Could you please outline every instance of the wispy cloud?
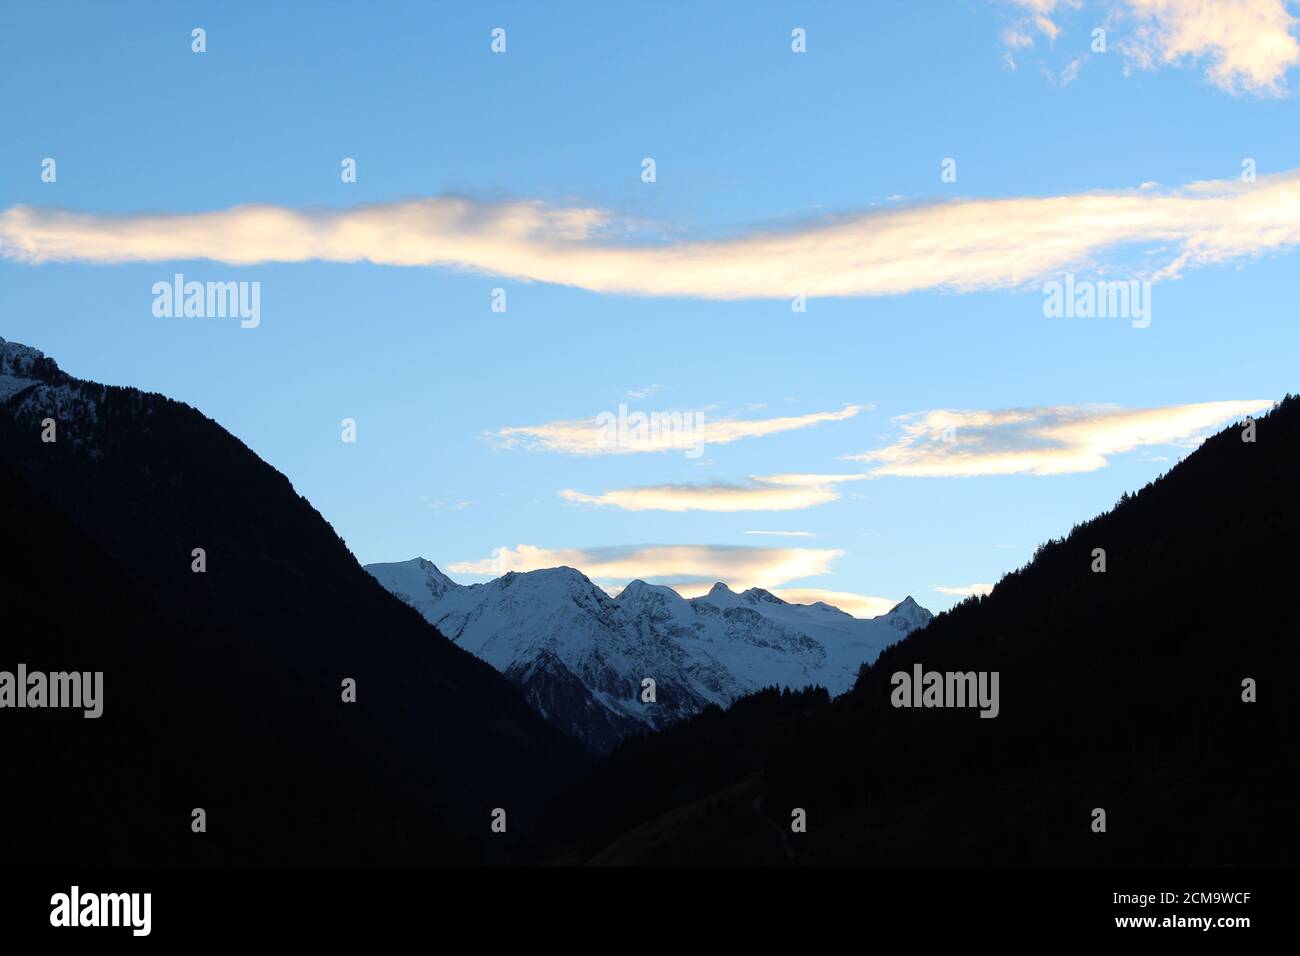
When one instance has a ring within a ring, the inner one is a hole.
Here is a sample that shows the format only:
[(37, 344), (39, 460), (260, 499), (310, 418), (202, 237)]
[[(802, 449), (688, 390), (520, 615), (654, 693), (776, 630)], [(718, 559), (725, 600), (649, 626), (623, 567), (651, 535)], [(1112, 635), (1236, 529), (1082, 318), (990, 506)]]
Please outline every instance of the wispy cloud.
[(711, 418), (703, 411), (655, 414), (680, 416), (679, 427), (658, 425), (646, 415), (646, 422), (641, 426), (630, 416), (617, 441), (612, 432), (619, 430), (613, 411), (603, 421), (600, 417), (558, 421), (532, 426), (514, 426), (503, 428), (488, 436), (502, 448), (522, 447), (575, 455), (620, 454), (689, 450), (705, 445), (727, 444), (746, 438), (760, 437), (853, 418), (865, 408), (861, 405), (847, 405), (841, 410), (765, 419)]
[(628, 399), (639, 400), (645, 399), (650, 397), (660, 390), (663, 386), (659, 384), (653, 384), (647, 386), (629, 391), (625, 393), (624, 397)]
[(934, 591), (947, 595), (966, 597), (974, 595), (988, 595), (993, 589), (994, 585), (986, 582), (966, 585), (950, 586), (934, 586)]
[(1142, 69), (1207, 59), (1205, 75), (1212, 84), (1228, 92), (1245, 91), (1264, 96), (1280, 96), (1286, 92), (1286, 72), (1300, 63), (1300, 43), (1296, 36), (1297, 20), (1288, 11), (1284, 0), (1125, 0), (1128, 13), (1138, 26), (1118, 46), (1132, 64)]
[(478, 503), (474, 500), (461, 500), (457, 501), (441, 499), (433, 500), (422, 498), (421, 501), (426, 508), (437, 511), (462, 511)]
[(1035, 30), (1053, 43), (1059, 37), (1062, 31), (1053, 18), (1057, 8), (1064, 7), (1078, 9), (1081, 5), (1081, 0), (1008, 0), (1009, 4), (1021, 11), (1023, 15), (1016, 25), (1004, 31), (1003, 42), (1012, 49), (1028, 47), (1033, 45), (1031, 30)]
[(1032, 47), (1034, 43), (1033, 37), (1023, 30), (1015, 28), (1009, 28), (1002, 33), (1003, 43), (1010, 49), (1024, 49)]
[(855, 617), (870, 618), (888, 613), (899, 602), (892, 599), (842, 591), (810, 588), (772, 589), (774, 595), (790, 603), (799, 604), (812, 604), (823, 602), (836, 607)]
[(1061, 72), (1053, 77), (1053, 82), (1061, 86), (1066, 86), (1073, 82), (1077, 78), (1082, 65), (1088, 61), (1088, 55), (1080, 55), (1071, 60)]
[(831, 563), (845, 552), (833, 549), (771, 548), (687, 545), (553, 550), (522, 544), (514, 548), (496, 548), (491, 558), (453, 564), (448, 568), (453, 573), (497, 576), (511, 571), (522, 572), (560, 566), (576, 567), (609, 593), (616, 594), (635, 578), (667, 586), (687, 598), (705, 595), (715, 581), (723, 581), (738, 592), (753, 587), (765, 588), (783, 600), (798, 604), (828, 603), (855, 617), (870, 618), (889, 612), (898, 602), (893, 599), (844, 591), (801, 587), (781, 588), (786, 582), (829, 573)]
[(671, 586), (687, 597), (705, 593), (713, 582), (721, 580), (738, 590), (754, 587), (772, 588), (791, 581), (829, 573), (832, 562), (844, 554), (840, 549), (770, 548), (712, 545), (662, 545), (552, 550), (522, 543), (514, 548), (496, 548), (490, 558), (453, 563), (448, 570), (454, 573), (497, 576), (510, 571), (521, 572), (560, 566), (576, 567), (599, 585), (622, 586), (635, 579)]
[(668, 484), (612, 490), (598, 495), (591, 495), (572, 490), (563, 490), (560, 495), (570, 502), (613, 507), (628, 511), (644, 511), (651, 510), (677, 512), (695, 511), (724, 512), (799, 510), (835, 501), (840, 497), (834, 486), (840, 482), (861, 480), (870, 476), (860, 474), (838, 475), (804, 474), (752, 476), (746, 484)]
[(1231, 420), (1267, 410), (1273, 403), (1267, 400), (1237, 400), (1129, 410), (1104, 405), (1058, 406), (990, 411), (937, 410), (898, 417), (903, 434), (893, 445), (849, 459), (875, 463), (869, 474), (909, 476), (964, 476), (1021, 474), (1050, 475), (1093, 471), (1105, 467), (1111, 456), (1145, 446), (1197, 443), (1208, 431)]
[[(1212, 84), (1230, 93), (1247, 92), (1264, 96), (1280, 96), (1286, 92), (1286, 73), (1300, 62), (1300, 43), (1296, 36), (1297, 19), (1288, 12), (1286, 0), (1117, 0), (1094, 5), (1107, 11), (1101, 20), (1109, 31), (1120, 33), (1115, 46), (1124, 56), (1127, 65), (1146, 70), (1207, 61), (1205, 75)], [(1003, 30), (1004, 62), (1015, 68), (1014, 52), (1034, 47), (1034, 34), (1040, 34), (1052, 45), (1064, 32), (1056, 17), (1064, 10), (1081, 10), (1081, 0), (1006, 0), (1017, 16), (1013, 24)], [(1044, 67), (1045, 74), (1062, 86), (1073, 80), (1084, 57), (1074, 59), (1059, 76)]]
[(336, 210), (303, 211), (273, 206), (248, 206), (197, 214), (105, 216), (20, 205), (0, 213), (0, 255), (23, 262), (83, 261), (100, 263), (208, 259), (239, 265), (315, 260), (446, 267), (573, 286), (597, 292), (724, 299), (889, 295), (928, 289), (967, 291), (1021, 287), (1062, 271), (1087, 267), (1104, 255), (1140, 243), (1142, 266), (1158, 278), (1174, 275), (1185, 267), (1289, 249), (1300, 242), (1300, 170), (1243, 183), (1234, 179), (1197, 183), (1181, 189), (1138, 189), (1044, 197), (969, 200), (886, 208), (812, 221), (796, 228), (704, 241), (630, 242), (629, 227), (606, 212), (588, 208), (554, 208), (535, 201), (495, 204), (446, 197)]

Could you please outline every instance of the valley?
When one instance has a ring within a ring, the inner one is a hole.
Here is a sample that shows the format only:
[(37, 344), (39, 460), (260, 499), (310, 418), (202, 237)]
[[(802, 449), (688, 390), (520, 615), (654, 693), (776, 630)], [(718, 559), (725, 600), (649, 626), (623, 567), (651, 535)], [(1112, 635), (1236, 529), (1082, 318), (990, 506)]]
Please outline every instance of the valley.
[[(509, 574), (485, 584), (459, 585), (426, 559), (365, 566), (388, 591), (418, 611), (452, 641), (504, 673), (551, 722), (601, 754), (630, 734), (659, 730), (711, 706), (726, 707), (740, 697), (766, 687), (797, 689), (819, 685), (835, 696), (850, 689), (860, 670), (884, 649), (927, 623), (933, 616), (909, 597), (884, 615), (871, 619), (856, 618), (828, 604), (793, 605), (758, 587), (737, 593), (719, 581), (706, 595), (688, 600), (666, 586), (633, 580), (614, 598), (576, 569), (564, 567)], [(655, 681), (655, 702), (642, 701), (642, 682)]]

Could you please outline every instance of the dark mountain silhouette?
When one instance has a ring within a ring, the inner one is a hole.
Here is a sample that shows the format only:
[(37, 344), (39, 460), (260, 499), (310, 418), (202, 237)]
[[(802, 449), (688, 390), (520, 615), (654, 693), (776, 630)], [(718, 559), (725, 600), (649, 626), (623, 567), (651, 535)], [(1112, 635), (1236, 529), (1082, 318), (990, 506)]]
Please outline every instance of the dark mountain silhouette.
[[(763, 770), (774, 739), (790, 733), (792, 718), (828, 705), (831, 695), (822, 687), (796, 691), (769, 688), (741, 698), (724, 710), (713, 704), (694, 717), (657, 733), (630, 737), (552, 804), (541, 829), (559, 844), (550, 852), (553, 860), (571, 863), (588, 860), (631, 830), (630, 839), (638, 862), (679, 864), (781, 862), (785, 857), (781, 829), (754, 813), (752, 804), (761, 791), (756, 776)], [(661, 842), (655, 830), (662, 818), (675, 816), (668, 829), (672, 837)], [(701, 837), (683, 835), (687, 821), (710, 831)], [(620, 862), (626, 849), (606, 853), (609, 862)], [(719, 827), (734, 827), (727, 840), (719, 840)]]
[[(604, 863), (743, 860), (881, 863), (1293, 863), (1300, 858), (1300, 817), (1295, 808), (1300, 750), (1297, 630), (1293, 602), (1300, 534), (1300, 399), (1289, 397), (1256, 423), (1255, 442), (1242, 441), (1243, 426), (1230, 426), (1137, 495), (1125, 495), (1113, 510), (1042, 546), (1027, 567), (1006, 576), (988, 597), (971, 598), (881, 654), (846, 696), (757, 723), (743, 707), (693, 719), (656, 738), (626, 744), (555, 804), (549, 830), (557, 859), (574, 854)], [(928, 671), (997, 671), (1000, 675), (1000, 716), (982, 720), (975, 709), (904, 709), (891, 705), (892, 675), (920, 663)], [(649, 787), (639, 820), (615, 819), (607, 809), (635, 789)], [(790, 832), (795, 808), (807, 814), (807, 833)], [(1243, 680), (1257, 681), (1258, 702), (1243, 702)], [(1095, 808), (1106, 812), (1106, 833), (1092, 831)], [(1105, 549), (1106, 572), (1093, 572), (1097, 548)], [(718, 761), (701, 767), (700, 756), (722, 752)], [(719, 740), (744, 756), (728, 760)]]
[[(1257, 422), (1253, 443), (1235, 425), (1215, 436), (1162, 478), (1039, 550), (1032, 562), (885, 651), (844, 697), (766, 690), (653, 735), (628, 740), (592, 767), (578, 745), (544, 722), (503, 677), (452, 644), (363, 571), (331, 528), (280, 474), (195, 409), (159, 396), (72, 380), (38, 353), (0, 341), (0, 527), (5, 531), (0, 618), (0, 670), (104, 671), (104, 717), (87, 721), (77, 709), (0, 711), (0, 862), (456, 861), (1006, 863), (1293, 863), (1300, 855), (1296, 622), (1290, 605), (1300, 530), (1300, 399), (1290, 397)], [(924, 670), (999, 673), (999, 716), (981, 720), (976, 709), (898, 709), (891, 704), (892, 674)], [(356, 679), (358, 703), (340, 701), (342, 679)], [(207, 833), (191, 833), (191, 809), (207, 811)], [(491, 833), (491, 812), (506, 809), (508, 833)], [(206, 550), (207, 572), (192, 572), (193, 548)], [(1244, 679), (1257, 681), (1258, 702), (1242, 701)], [(1094, 807), (1106, 810), (1106, 833), (1092, 831)], [(807, 833), (790, 831), (795, 809), (807, 814)], [(1096, 548), (1106, 549), (1106, 572), (1093, 572)], [(41, 441), (51, 419), (58, 441)]]
[[(199, 411), (161, 396), (72, 380), (38, 353), (0, 341), (0, 524), (5, 538), (0, 669), (104, 671), (104, 716), (86, 720), (79, 711), (5, 709), (0, 715), (1, 862), (495, 861), (521, 858), (542, 800), (587, 764), (582, 748), (543, 721), (503, 677), (450, 642), (366, 574), (327, 523), (283, 476)], [(207, 833), (191, 833), (192, 809), (207, 811)], [(491, 833), (492, 811), (507, 810), (507, 833)], [(343, 679), (356, 680), (357, 702), (341, 701)], [(206, 550), (207, 573), (192, 572), (194, 548)], [(43, 421), (57, 422), (57, 442), (42, 442)]]

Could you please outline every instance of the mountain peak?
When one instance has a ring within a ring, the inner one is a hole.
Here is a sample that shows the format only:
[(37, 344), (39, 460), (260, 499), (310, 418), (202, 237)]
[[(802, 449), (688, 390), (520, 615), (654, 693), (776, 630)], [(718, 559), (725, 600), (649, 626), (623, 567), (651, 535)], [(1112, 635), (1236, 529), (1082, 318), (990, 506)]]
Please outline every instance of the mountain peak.
[(364, 569), (379, 580), (388, 590), (419, 609), (422, 602), (435, 601), (463, 586), (449, 578), (432, 562), (419, 556), (405, 561), (365, 565)]
[[(61, 371), (56, 363), (37, 349), (0, 338), (0, 403), (16, 395), (32, 391), (37, 385), (60, 386), (77, 382)], [(73, 408), (63, 406), (60, 410), (72, 414)], [(62, 399), (66, 400), (69, 396), (64, 394)]]
[[(749, 587), (739, 595), (723, 582), (716, 582), (706, 595), (685, 599), (674, 588), (634, 578), (614, 597), (574, 568), (564, 566), (506, 574), (486, 584), (458, 586), (440, 597), (427, 585), (438, 573), (431, 563), (416, 559), (398, 564), (366, 566), (385, 587), (418, 610), (454, 643), (492, 665), (520, 688), (544, 716), (601, 754), (626, 735), (660, 728), (697, 713), (709, 704), (722, 706), (766, 686), (801, 688), (813, 682), (836, 694), (849, 690), (862, 665), (930, 619), (910, 598), (889, 617), (858, 619), (824, 602), (809, 606), (789, 603), (761, 587)], [(623, 689), (637, 686), (645, 673), (655, 674), (678, 691), (670, 705), (649, 711)]]
[(785, 604), (787, 603), (769, 591), (758, 587), (751, 587), (744, 592), (741, 596), (751, 603), (762, 602), (776, 604)]
[(577, 569), (569, 566), (558, 566), (521, 572), (511, 571), (487, 583), (486, 587), (499, 591), (509, 590), (517, 599), (574, 602), (596, 606), (611, 599), (608, 594)]
[(630, 599), (634, 600), (639, 599), (652, 591), (652, 586), (641, 579), (635, 579), (626, 585), (619, 593), (619, 600)]
[(36, 349), (0, 338), (0, 400), (14, 392), (25, 389), (36, 381), (49, 380), (60, 372), (55, 362)]
[(929, 623), (933, 618), (933, 613), (918, 604), (909, 594), (904, 600), (895, 605), (886, 616), (900, 629), (905, 628), (909, 630), (921, 627)]
[(432, 562), (420, 557), (413, 559), (419, 569), (427, 575), (431, 592), (437, 595), (462, 586), (451, 579)]
[(578, 586), (585, 589), (594, 587), (593, 583), (579, 569), (564, 565), (523, 572), (508, 572), (504, 577), (513, 580), (526, 577), (530, 582), (563, 583), (572, 586)]
[[(583, 772), (587, 758), (531, 708), (509, 681), (452, 644), (367, 576), (339, 535), (283, 475), (201, 411), (160, 396), (68, 378), (35, 349), (3, 341), (0, 348), (0, 522), (17, 559), (5, 562), (5, 594), (29, 594), (34, 600), (5, 602), (5, 661), (85, 662), (116, 679), (117, 718), (111, 694), (98, 734), (66, 733), (54, 721), (28, 720), (21, 734), (5, 733), (5, 755), (43, 769), (20, 788), (5, 788), (5, 813), (32, 822), (80, 783), (93, 790), (108, 827), (6, 827), (3, 860), (153, 863), (204, 858), (263, 865), (318, 860), (457, 863), (511, 860), (486, 831), (475, 838), (456, 823), (494, 802), (540, 817), (544, 798)], [(150, 776), (162, 760), (204, 794), (235, 794), (249, 780), (259, 785), (257, 801), (215, 797), (229, 826), (197, 853), (179, 850), (129, 783)], [(311, 681), (354, 674), (376, 703), (361, 723), (340, 718), (338, 694), (284, 693), (285, 673)], [(213, 555), (235, 555), (198, 588), (176, 586), (188, 574), (192, 539)], [(57, 614), (46, 611), (89, 562), (95, 570)], [(255, 659), (260, 663), (233, 681), (211, 662)], [(31, 424), (49, 416), (59, 421), (57, 444), (41, 442)], [(361, 750), (374, 759), (359, 761), (340, 780), (338, 759)], [(307, 806), (296, 827), (278, 823)], [(430, 794), (437, 794), (438, 813), (429, 814)], [(395, 827), (393, 820), (419, 820), (418, 825)]]
[(640, 579), (636, 579), (631, 582), (619, 592), (617, 600), (620, 604), (629, 607), (644, 604), (654, 604), (658, 605), (684, 603), (684, 599), (672, 588), (662, 585), (654, 585)]
[(19, 343), (7, 341), (0, 336), (0, 374), (11, 374), (17, 376), (25, 373), (30, 374), (32, 367), (38, 362), (46, 359), (43, 353), (36, 349)]

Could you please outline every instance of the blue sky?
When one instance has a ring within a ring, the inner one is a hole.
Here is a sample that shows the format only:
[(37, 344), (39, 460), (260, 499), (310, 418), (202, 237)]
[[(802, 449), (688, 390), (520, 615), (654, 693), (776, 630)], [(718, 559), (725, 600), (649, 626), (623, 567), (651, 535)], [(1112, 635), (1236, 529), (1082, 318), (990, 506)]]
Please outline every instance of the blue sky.
[[(634, 4), (4, 4), (0, 18), (0, 335), (40, 348), (78, 376), (159, 391), (199, 407), (291, 478), (366, 563), (424, 555), (466, 582), (563, 559), (613, 588), (635, 575), (691, 588), (714, 578), (806, 596), (838, 591), (860, 613), (909, 594), (936, 610), (1030, 558), (1033, 549), (1166, 470), (1204, 434), (1297, 387), (1295, 264), (1300, 122), (1286, 79), (1296, 63), (1294, 10), (1278, 0), (1245, 0), (1233, 17), (1150, 10), (1145, 0), (1097, 4), (980, 1), (937, 5), (801, 3)], [(696, 412), (715, 430), (702, 456), (624, 448), (565, 453), (547, 439), (620, 407), (643, 412)], [(152, 286), (180, 271), (190, 280), (260, 282), (261, 323), (154, 316)], [(1085, 280), (1151, 281), (1151, 321), (1045, 317), (1043, 286), (1069, 272)], [(865, 477), (801, 482), (779, 510), (735, 510), (785, 474)], [(283, 210), (289, 221), (212, 217), (250, 203)], [(340, 181), (342, 158), (357, 160), (357, 182)], [(791, 52), (791, 29), (806, 30), (807, 53)], [(191, 51), (192, 28), (206, 29), (207, 52)], [(357, 421), (357, 442), (341, 441), (341, 419)], [(506, 53), (489, 49), (495, 27), (506, 29)], [(44, 158), (57, 160), (56, 182), (41, 181)], [(941, 181), (943, 159), (956, 159), (956, 182)], [(507, 312), (490, 310), (495, 288), (506, 290)], [(1097, 26), (1106, 27), (1107, 51), (1091, 50)], [(766, 434), (730, 440), (738, 422)], [(655, 182), (642, 181), (643, 158), (655, 159)], [(1253, 160), (1258, 180), (1242, 182), (1243, 160)]]

